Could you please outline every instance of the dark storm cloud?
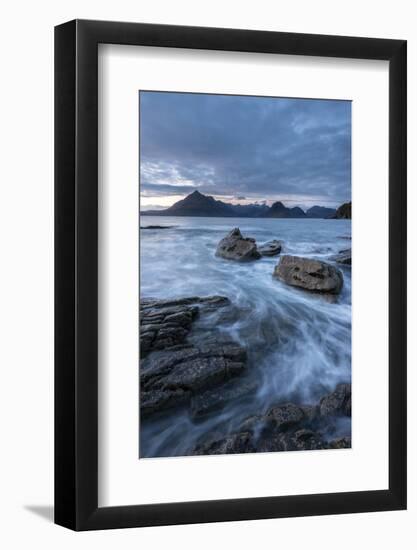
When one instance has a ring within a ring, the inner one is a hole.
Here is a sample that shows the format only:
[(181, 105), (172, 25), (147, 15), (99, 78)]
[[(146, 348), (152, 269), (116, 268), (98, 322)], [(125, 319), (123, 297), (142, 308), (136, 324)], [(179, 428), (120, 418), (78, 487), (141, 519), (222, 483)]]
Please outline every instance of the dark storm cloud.
[(351, 104), (347, 101), (311, 100), (171, 93), (141, 92), (140, 97), (140, 113), (141, 193), (147, 197), (186, 194), (197, 188), (205, 194), (253, 197), (268, 199), (283, 196), (305, 196), (326, 198), (338, 204), (350, 198), (351, 160)]

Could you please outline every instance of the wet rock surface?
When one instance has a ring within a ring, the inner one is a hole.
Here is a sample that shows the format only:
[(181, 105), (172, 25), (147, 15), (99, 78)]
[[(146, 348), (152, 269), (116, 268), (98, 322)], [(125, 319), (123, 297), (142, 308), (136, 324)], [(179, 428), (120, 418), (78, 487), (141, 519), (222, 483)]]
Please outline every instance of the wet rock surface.
[(197, 318), (201, 310), (211, 310), (231, 304), (227, 298), (220, 296), (209, 296), (207, 297), (192, 297), (175, 300), (142, 299), (140, 303), (140, 352), (142, 358), (152, 351), (162, 350), (183, 343), (190, 332), (193, 321)]
[(258, 251), (262, 256), (266, 256), (268, 257), (277, 255), (281, 253), (283, 246), (283, 242), (279, 240), (272, 240), (258, 246)]
[[(202, 425), (208, 419), (219, 418), (232, 407), (249, 406), (249, 412), (259, 389), (259, 381), (248, 367), (248, 359), (246, 350), (222, 331), (216, 330), (216, 324), (242, 314), (237, 312), (228, 299), (222, 296), (193, 297), (172, 300), (142, 299), (140, 306), (141, 363), (140, 368), (140, 406), (142, 427), (153, 421), (159, 422), (177, 410), (194, 426)], [(290, 402), (279, 402), (260, 412), (258, 407), (253, 407), (254, 415), (238, 418), (227, 427), (212, 423), (213, 429), (202, 432), (182, 454), (191, 455), (292, 451), (320, 449), (350, 449), (351, 441), (345, 426), (351, 413), (351, 384), (340, 384), (313, 404), (303, 405)]]
[(200, 418), (219, 410), (232, 401), (244, 398), (249, 395), (253, 394), (256, 390), (258, 385), (257, 385), (256, 381), (250, 380), (232, 380), (222, 385), (195, 396), (191, 400), (190, 410), (191, 414), (194, 418)]
[(201, 390), (222, 382), (241, 372), (245, 368), (246, 352), (240, 346), (234, 343), (218, 345), (182, 346), (176, 349), (154, 353), (141, 364), (141, 382), (143, 390), (158, 389), (167, 390), (180, 388), (194, 391)]
[(349, 437), (342, 437), (330, 441), (328, 447), (332, 449), (338, 449), (351, 448), (351, 438)]
[[(221, 408), (222, 403), (241, 397), (252, 389), (246, 384), (239, 386), (225, 383), (243, 373), (246, 367), (247, 357), (245, 349), (235, 342), (217, 340), (214, 334), (204, 342), (187, 341), (194, 321), (200, 316), (230, 305), (229, 299), (221, 296), (193, 297), (171, 300), (142, 299), (140, 307), (141, 319), (140, 333), (141, 353), (140, 377), (141, 399), (141, 418), (145, 418), (168, 409), (193, 403), (192, 408), (196, 416), (207, 414), (212, 410)], [(222, 389), (214, 390), (217, 386)]]
[(334, 261), (341, 264), (347, 265), (351, 265), (352, 261), (351, 256), (352, 256), (352, 252), (350, 248), (349, 249), (341, 250), (340, 249), (339, 253), (334, 255), (330, 257), (330, 260)]
[(339, 294), (343, 285), (343, 274), (339, 269), (325, 262), (313, 259), (302, 257), (287, 255), (282, 257), (274, 270), (274, 276), (283, 282), (290, 285), (314, 292), (334, 294)]
[(350, 384), (340, 384), (334, 391), (321, 398), (317, 405), (301, 406), (291, 403), (279, 404), (269, 409), (265, 414), (253, 415), (242, 422), (236, 432), (221, 436), (217, 434), (210, 434), (189, 451), (191, 455), (289, 451), (325, 449), (342, 449), (351, 447), (351, 437), (346, 437), (331, 438), (326, 432), (329, 416), (350, 416), (351, 412), (350, 404)]
[[(141, 362), (140, 376), (141, 386), (141, 413), (145, 416), (189, 402), (192, 397), (207, 390), (220, 385), (243, 372), (246, 366), (246, 352), (242, 347), (234, 343), (229, 343), (201, 345), (186, 345), (154, 353)], [(209, 408), (207, 398), (199, 406), (200, 410)], [(217, 395), (217, 400), (222, 399), (221, 390)], [(213, 392), (213, 396), (217, 394)]]
[(216, 256), (229, 260), (232, 260), (241, 262), (252, 261), (261, 258), (261, 255), (257, 248), (255, 239), (247, 237), (243, 237), (239, 228), (234, 228), (230, 233), (219, 242), (216, 251)]
[(320, 416), (341, 416), (339, 415), (351, 416), (351, 384), (339, 384), (333, 392), (321, 398), (319, 405)]

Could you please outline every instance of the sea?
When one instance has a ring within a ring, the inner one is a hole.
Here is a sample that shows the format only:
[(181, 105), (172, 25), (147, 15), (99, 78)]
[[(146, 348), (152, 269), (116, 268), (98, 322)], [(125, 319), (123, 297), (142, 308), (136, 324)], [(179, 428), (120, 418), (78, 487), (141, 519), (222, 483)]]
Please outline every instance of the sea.
[[(273, 405), (286, 402), (313, 404), (323, 395), (333, 390), (337, 384), (351, 381), (351, 266), (337, 265), (343, 271), (344, 283), (341, 293), (336, 297), (315, 294), (286, 285), (272, 276), (280, 256), (267, 257), (248, 263), (229, 261), (215, 256), (216, 244), (234, 228), (238, 226), (244, 236), (255, 238), (259, 245), (276, 238), (284, 242), (282, 253), (320, 259), (326, 261), (334, 254), (351, 247), (351, 220), (226, 218), (142, 216), (141, 226), (167, 226), (167, 229), (146, 229), (140, 231), (140, 297), (167, 299), (194, 296), (222, 295), (230, 298), (234, 314), (222, 315), (217, 311), (197, 323), (197, 333), (203, 334), (208, 331), (220, 332), (225, 338), (241, 343), (248, 351), (248, 375), (256, 380), (258, 389), (251, 398), (230, 405), (204, 420), (192, 420), (187, 410), (177, 410), (155, 420), (150, 419), (140, 424), (140, 457), (181, 456), (210, 433), (230, 434), (245, 417), (264, 413)], [(350, 419), (342, 418), (337, 426), (337, 436), (350, 436)]]

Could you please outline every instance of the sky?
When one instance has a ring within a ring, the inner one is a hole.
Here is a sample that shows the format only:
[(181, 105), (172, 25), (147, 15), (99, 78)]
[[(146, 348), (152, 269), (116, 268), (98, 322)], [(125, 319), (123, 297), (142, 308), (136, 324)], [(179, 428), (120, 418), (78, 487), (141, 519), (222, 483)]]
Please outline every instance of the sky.
[(307, 209), (315, 204), (336, 207), (351, 199), (351, 101), (301, 99), (141, 91), (139, 95), (140, 109), (140, 175), (141, 209), (167, 207), (197, 189), (201, 192), (226, 202), (245, 204), (252, 203), (272, 203), (280, 199), (286, 206), (300, 206)]

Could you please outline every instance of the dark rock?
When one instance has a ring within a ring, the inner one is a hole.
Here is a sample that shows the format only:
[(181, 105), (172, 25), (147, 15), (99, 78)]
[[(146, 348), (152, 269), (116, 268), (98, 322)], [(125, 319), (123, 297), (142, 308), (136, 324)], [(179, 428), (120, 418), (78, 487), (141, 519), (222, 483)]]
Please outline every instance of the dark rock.
[(353, 203), (349, 202), (341, 205), (336, 211), (335, 216), (334, 214), (334, 219), (351, 219), (352, 215), (352, 204)]
[[(196, 296), (167, 300), (151, 298), (145, 298), (141, 299), (140, 307), (141, 311), (147, 309), (151, 309), (155, 310), (164, 309), (168, 307), (184, 306), (189, 305), (195, 305), (214, 306), (218, 307), (230, 304), (230, 300), (224, 296), (212, 295), (214, 296), (200, 297)], [(161, 313), (155, 312), (155, 314), (163, 315)]]
[(240, 425), (239, 428), (240, 431), (246, 431), (259, 434), (270, 425), (270, 420), (264, 415), (252, 415), (244, 420)]
[(244, 349), (235, 343), (212, 345), (186, 345), (159, 352), (154, 352), (141, 362), (140, 375), (141, 390), (145, 397), (144, 404), (145, 415), (149, 416), (151, 414), (185, 402), (192, 396), (221, 384), (242, 373), (246, 366), (246, 353)]
[(337, 294), (341, 291), (343, 284), (343, 274), (339, 269), (331, 265), (321, 261), (297, 256), (286, 255), (281, 258), (274, 271), (274, 276), (287, 284), (315, 292)]
[(206, 436), (191, 450), (190, 454), (215, 454), (257, 452), (276, 452), (305, 450), (351, 448), (351, 440), (348, 436), (336, 438), (328, 441), (328, 422), (330, 416), (335, 417), (342, 415), (350, 414), (350, 384), (339, 384), (333, 392), (323, 397), (317, 405), (305, 405), (299, 406), (293, 403), (280, 404), (272, 407), (264, 414), (255, 414), (243, 420), (235, 432), (227, 435), (214, 432)]
[(256, 381), (242, 380), (233, 380), (214, 388), (196, 396), (191, 399), (190, 411), (194, 418), (202, 417), (212, 412), (220, 409), (232, 401), (245, 397), (254, 392), (257, 387)]
[(349, 437), (342, 437), (333, 440), (329, 442), (328, 446), (332, 449), (340, 449), (351, 448), (351, 438)]
[(257, 246), (255, 240), (250, 238), (244, 238), (240, 232), (239, 228), (235, 228), (225, 237), (218, 244), (216, 251), (216, 255), (225, 259), (238, 261), (242, 262), (255, 260), (260, 258), (261, 256), (257, 249)]
[(141, 392), (140, 400), (141, 418), (145, 418), (157, 412), (171, 408), (180, 405), (189, 401), (191, 393), (180, 389), (174, 390), (158, 390), (146, 392)]
[(152, 351), (163, 350), (183, 343), (190, 332), (192, 324), (201, 310), (210, 310), (227, 305), (231, 302), (225, 297), (219, 296), (210, 296), (206, 297), (192, 297), (173, 300), (158, 300), (150, 298), (142, 299), (140, 303), (140, 352), (142, 358)]
[(319, 407), (321, 416), (351, 416), (351, 384), (343, 383), (345, 384), (339, 384), (334, 391), (325, 396), (320, 399)]
[(351, 256), (352, 254), (351, 249), (347, 249), (339, 251), (339, 253), (332, 256), (329, 259), (338, 263), (344, 264), (347, 265), (351, 265)]
[(318, 433), (308, 429), (303, 428), (295, 431), (273, 434), (272, 436), (268, 435), (264, 436), (257, 444), (257, 452), (276, 452), (289, 451), (312, 450), (324, 449), (328, 447), (325, 442)]
[(286, 432), (266, 433), (259, 437), (254, 436), (252, 432), (248, 431), (243, 431), (226, 436), (221, 438), (198, 444), (190, 453), (196, 455), (215, 454), (226, 454), (256, 452), (276, 452), (291, 451), (325, 449), (329, 447), (319, 434), (311, 430), (302, 428), (295, 431)]
[(256, 452), (256, 449), (252, 442), (252, 437), (250, 433), (246, 432), (241, 432), (213, 441), (197, 445), (190, 454), (197, 455), (231, 454), (250, 453)]
[(301, 408), (304, 414), (305, 419), (309, 422), (311, 422), (317, 418), (317, 417), (320, 413), (319, 407), (316, 405), (303, 405), (299, 408)]
[(262, 245), (258, 246), (258, 252), (263, 256), (274, 256), (280, 254), (282, 249), (283, 243), (282, 241), (278, 240), (272, 240)]
[(305, 416), (302, 408), (292, 403), (288, 403), (279, 405), (272, 408), (267, 412), (266, 417), (267, 420), (273, 423), (275, 429), (286, 429), (295, 424), (299, 423)]

